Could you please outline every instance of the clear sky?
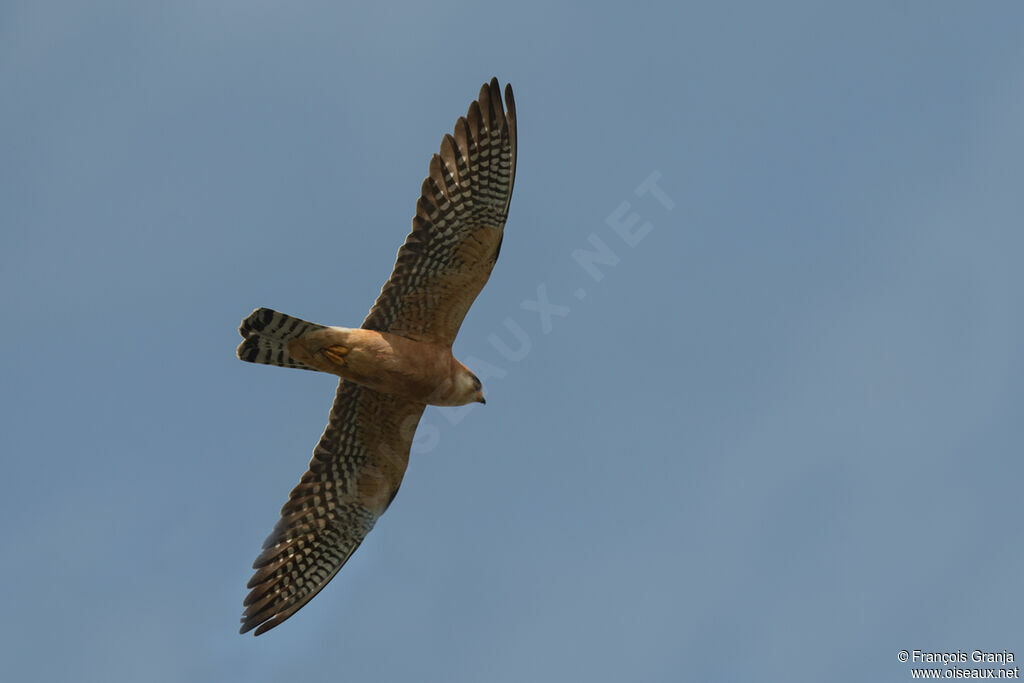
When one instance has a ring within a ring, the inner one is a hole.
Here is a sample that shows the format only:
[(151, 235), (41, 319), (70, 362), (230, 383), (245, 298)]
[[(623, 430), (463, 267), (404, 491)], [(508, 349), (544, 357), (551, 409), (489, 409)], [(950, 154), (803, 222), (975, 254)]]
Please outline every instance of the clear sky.
[[(898, 651), (1024, 650), (1021, 613), (1024, 421), (1024, 10), (1019, 3), (662, 3), (456, 3), (124, 2), (0, 4), (0, 387), (3, 671), (8, 681), (458, 681), (909, 680)], [(326, 324), (359, 325), (385, 279), (409, 226), (429, 156), (491, 75), (514, 84), (519, 111), (519, 171), (501, 258), (456, 341), (455, 353), (483, 376), (488, 403), (468, 411), (428, 408), (399, 497), (336, 580), (289, 622), (259, 639), (236, 634), (249, 568), (323, 428), (336, 382), (331, 377), (245, 364), (234, 358), (239, 320), (260, 305)]]

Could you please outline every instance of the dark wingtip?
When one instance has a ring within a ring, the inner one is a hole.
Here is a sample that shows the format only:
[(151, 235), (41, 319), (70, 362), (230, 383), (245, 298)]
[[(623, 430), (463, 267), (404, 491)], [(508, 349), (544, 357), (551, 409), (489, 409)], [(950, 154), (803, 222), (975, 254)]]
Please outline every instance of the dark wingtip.
[(270, 622), (265, 622), (258, 627), (253, 634), (255, 638), (256, 637), (270, 630), (279, 624), (272, 621), (268, 621)]
[(513, 91), (511, 84), (507, 83), (505, 87), (505, 97), (507, 116), (510, 120), (514, 120), (516, 115), (515, 103)]
[(244, 617), (241, 618), (242, 625), (239, 630), (239, 634), (244, 634), (255, 629), (253, 636), (256, 637), (276, 627), (285, 620), (277, 616), (268, 617), (265, 615), (262, 616)]

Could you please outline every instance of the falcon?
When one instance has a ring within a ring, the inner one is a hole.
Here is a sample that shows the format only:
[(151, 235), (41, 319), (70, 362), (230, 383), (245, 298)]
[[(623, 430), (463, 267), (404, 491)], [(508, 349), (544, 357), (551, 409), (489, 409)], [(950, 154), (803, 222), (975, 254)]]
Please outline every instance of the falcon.
[(511, 85), (505, 87), (505, 108), (497, 78), (482, 86), (478, 98), (455, 124), (453, 134), (446, 134), (424, 180), (409, 234), (398, 252), (394, 269), (360, 328), (327, 327), (264, 308), (257, 309), (241, 323), (238, 358), (249, 362), (325, 372), (341, 377), (327, 426), (315, 448), (308, 468), (282, 508), (281, 516), (254, 562), (240, 633), (254, 629), (257, 636), (281, 624), (309, 602), (340, 570), (396, 496), (405, 471), (416, 428), (426, 405), (456, 406), (485, 401), (480, 380), (452, 355), (452, 345), (465, 315), (487, 281), (498, 256), (513, 188), (516, 162), (516, 112)]

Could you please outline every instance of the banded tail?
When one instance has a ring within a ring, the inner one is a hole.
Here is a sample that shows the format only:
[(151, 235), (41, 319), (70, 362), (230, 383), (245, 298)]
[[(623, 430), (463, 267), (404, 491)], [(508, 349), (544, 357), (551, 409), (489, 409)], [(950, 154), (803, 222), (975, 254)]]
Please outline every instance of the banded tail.
[(240, 323), (239, 332), (244, 339), (237, 349), (237, 357), (243, 361), (308, 370), (317, 369), (292, 357), (287, 348), (288, 341), (318, 330), (326, 329), (326, 326), (309, 322), (265, 308), (258, 308)]

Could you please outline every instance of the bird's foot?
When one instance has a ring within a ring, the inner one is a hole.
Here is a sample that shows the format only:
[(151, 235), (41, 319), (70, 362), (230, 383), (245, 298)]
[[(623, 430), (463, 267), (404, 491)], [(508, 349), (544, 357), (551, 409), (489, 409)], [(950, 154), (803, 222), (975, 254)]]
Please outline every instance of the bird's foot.
[(348, 354), (350, 349), (346, 347), (338, 345), (322, 348), (320, 353), (329, 360), (339, 366), (342, 366), (346, 363), (344, 357)]

